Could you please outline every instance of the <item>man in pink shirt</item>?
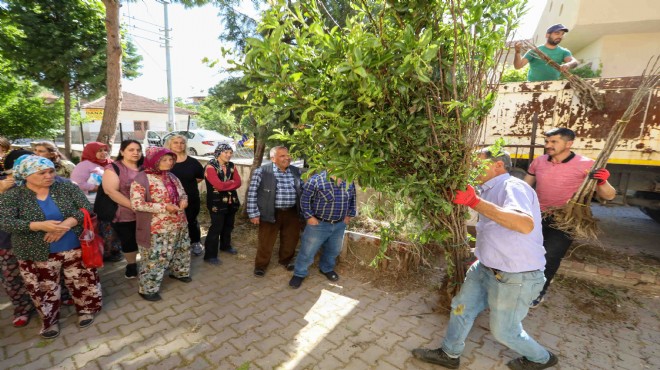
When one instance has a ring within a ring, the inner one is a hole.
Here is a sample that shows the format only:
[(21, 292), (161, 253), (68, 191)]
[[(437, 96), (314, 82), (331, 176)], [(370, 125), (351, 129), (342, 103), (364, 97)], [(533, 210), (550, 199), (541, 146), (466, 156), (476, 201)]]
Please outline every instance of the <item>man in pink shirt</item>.
[(543, 215), (542, 228), (546, 253), (546, 264), (544, 272), (546, 279), (545, 284), (538, 298), (533, 301), (531, 308), (537, 307), (543, 300), (548, 288), (564, 257), (573, 240), (569, 234), (553, 227), (552, 210), (564, 206), (577, 191), (584, 180), (587, 176), (597, 181), (596, 193), (601, 199), (610, 200), (616, 196), (616, 190), (608, 183), (609, 173), (605, 168), (593, 169), (594, 160), (574, 153), (571, 149), (576, 135), (572, 130), (565, 128), (556, 128), (545, 132), (545, 154), (533, 160), (524, 179), (530, 185), (535, 187)]

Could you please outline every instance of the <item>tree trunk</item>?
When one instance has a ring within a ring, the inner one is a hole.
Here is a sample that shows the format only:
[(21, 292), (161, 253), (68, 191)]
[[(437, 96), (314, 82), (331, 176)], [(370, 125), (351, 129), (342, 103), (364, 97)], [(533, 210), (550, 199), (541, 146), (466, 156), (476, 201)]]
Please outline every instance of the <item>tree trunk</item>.
[(105, 99), (105, 105), (101, 127), (96, 141), (107, 143), (111, 148), (114, 141), (118, 119), (118, 115), (121, 109), (122, 94), (121, 89), (121, 79), (122, 75), (121, 66), (122, 53), (120, 29), (120, 0), (103, 0), (106, 10), (106, 17), (105, 21), (107, 40), (107, 91)]
[(245, 191), (245, 206), (242, 213), (243, 215), (247, 216), (247, 196), (249, 188), (249, 182), (251, 182), (254, 171), (262, 165), (265, 150), (265, 146), (266, 126), (257, 126), (257, 131), (254, 138), (254, 153), (253, 162), (250, 168), (248, 179), (248, 187)]
[(64, 82), (63, 90), (64, 96), (64, 139), (65, 151), (64, 155), (69, 159), (71, 159), (71, 98), (71, 94), (69, 82), (68, 80)]

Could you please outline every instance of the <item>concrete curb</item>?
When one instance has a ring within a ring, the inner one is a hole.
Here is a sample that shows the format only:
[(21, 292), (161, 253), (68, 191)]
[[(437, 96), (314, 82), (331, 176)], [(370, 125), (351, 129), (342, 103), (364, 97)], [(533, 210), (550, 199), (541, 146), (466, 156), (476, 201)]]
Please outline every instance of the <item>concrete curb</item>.
[(616, 286), (640, 290), (655, 293), (660, 293), (660, 276), (652, 273), (640, 273), (618, 269), (609, 268), (568, 260), (563, 260), (558, 273), (563, 275), (587, 279)]

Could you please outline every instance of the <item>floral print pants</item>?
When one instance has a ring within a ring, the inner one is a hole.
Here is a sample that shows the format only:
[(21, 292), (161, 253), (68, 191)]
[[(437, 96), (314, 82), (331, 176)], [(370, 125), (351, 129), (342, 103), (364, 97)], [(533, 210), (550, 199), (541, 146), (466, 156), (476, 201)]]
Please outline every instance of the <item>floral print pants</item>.
[(151, 248), (145, 248), (139, 244), (139, 252), (142, 259), (140, 263), (139, 280), (139, 292), (143, 294), (153, 294), (158, 292), (166, 269), (169, 267), (171, 274), (176, 277), (188, 277), (190, 274), (191, 256), (190, 249), (190, 240), (187, 226), (180, 229), (159, 234), (151, 234)]
[(19, 260), (19, 267), (27, 290), (43, 322), (42, 331), (57, 323), (59, 319), (60, 299), (60, 271), (63, 271), (65, 283), (73, 298), (76, 310), (79, 315), (96, 313), (100, 311), (102, 306), (102, 296), (100, 280), (96, 269), (83, 267), (81, 249), (76, 249), (67, 251), (50, 254), (47, 261), (41, 261)]
[(14, 307), (14, 318), (25, 315), (27, 316), (34, 308), (32, 301), (25, 287), (19, 271), (19, 264), (17, 259), (10, 249), (0, 249), (0, 279)]

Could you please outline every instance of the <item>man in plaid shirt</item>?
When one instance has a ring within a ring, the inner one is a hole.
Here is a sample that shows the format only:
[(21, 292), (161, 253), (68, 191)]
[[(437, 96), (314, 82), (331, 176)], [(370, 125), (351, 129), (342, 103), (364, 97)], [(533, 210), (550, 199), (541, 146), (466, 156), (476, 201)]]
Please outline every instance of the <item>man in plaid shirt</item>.
[(247, 201), (247, 212), (251, 222), (259, 226), (257, 254), (255, 258), (254, 276), (263, 277), (270, 261), (275, 241), (279, 233), (280, 242), (278, 263), (293, 271), (293, 259), (300, 236), (300, 231), (303, 225), (298, 213), (300, 195), (302, 188), (299, 168), (290, 165), (291, 160), (287, 148), (282, 146), (278, 146), (270, 149), (270, 156), (272, 163), (267, 164), (255, 170), (248, 190)]
[(308, 268), (312, 263), (316, 254), (322, 245), (323, 249), (319, 264), (320, 271), (329, 281), (336, 281), (340, 278), (334, 270), (336, 259), (340, 252), (342, 247), (345, 228), (350, 219), (356, 215), (356, 195), (354, 183), (349, 184), (339, 178), (329, 175), (326, 170), (318, 174), (313, 175), (303, 187), (301, 198), (301, 209), (307, 224), (303, 233), (300, 250), (295, 262), (294, 274), (289, 283), (290, 288), (297, 289), (308, 274)]

